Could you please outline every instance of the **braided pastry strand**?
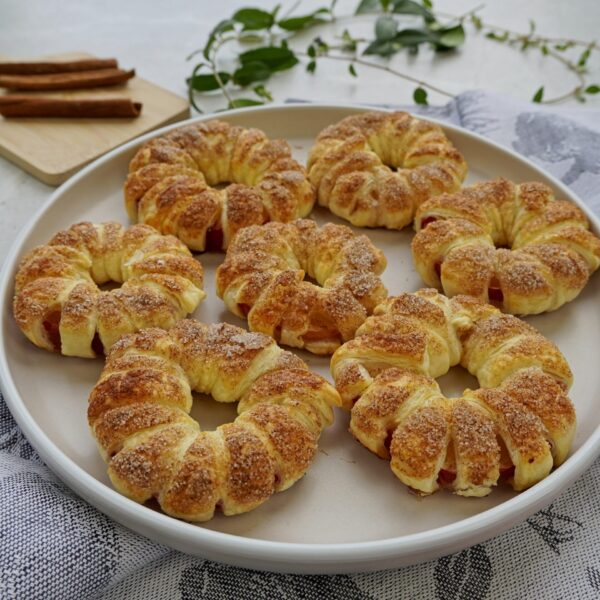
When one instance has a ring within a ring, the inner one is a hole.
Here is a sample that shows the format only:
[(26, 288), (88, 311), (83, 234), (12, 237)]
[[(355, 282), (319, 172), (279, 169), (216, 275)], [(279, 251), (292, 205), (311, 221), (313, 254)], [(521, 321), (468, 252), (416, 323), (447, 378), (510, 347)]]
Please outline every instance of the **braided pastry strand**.
[(538, 182), (515, 184), (503, 179), (474, 184), (455, 194), (441, 195), (427, 201), (419, 207), (415, 220), (416, 235), (411, 243), (415, 266), (427, 285), (439, 287), (449, 296), (468, 294), (484, 300), (497, 302), (505, 312), (524, 315), (555, 310), (576, 297), (587, 283), (590, 276), (600, 265), (600, 239), (589, 231), (589, 223), (583, 212), (573, 203), (555, 199), (551, 189)]
[[(339, 348), (332, 357), (331, 370), (345, 407), (351, 410), (350, 432), (366, 447), (380, 457), (391, 460), (391, 469), (401, 481), (420, 494), (429, 494), (443, 486), (462, 496), (485, 496), (501, 479), (509, 482), (515, 490), (523, 490), (544, 478), (567, 457), (575, 433), (576, 421), (574, 408), (566, 393), (572, 382), (571, 370), (557, 347), (532, 327), (514, 316), (502, 314), (497, 308), (468, 296), (459, 296), (449, 299), (429, 288), (413, 293), (391, 297), (381, 304), (357, 331), (356, 337)], [(465, 390), (460, 398), (446, 398), (435, 380), (459, 363), (477, 378), (481, 389)]]
[[(170, 327), (193, 311), (204, 298), (202, 266), (179, 240), (171, 236), (164, 236), (148, 225), (136, 225), (126, 229), (116, 221), (97, 224), (82, 222), (56, 234), (48, 244), (35, 248), (22, 259), (16, 277), (13, 310), (16, 321), (23, 332), (36, 346), (68, 356), (93, 357), (104, 354), (120, 336), (148, 326)], [(111, 281), (122, 284), (120, 288), (102, 291), (98, 286)]]
[[(217, 268), (217, 292), (232, 313), (248, 320), (249, 329), (267, 334), (285, 345), (306, 349), (316, 354), (331, 354), (339, 345), (353, 336), (356, 329), (388, 294), (379, 276), (386, 266), (385, 256), (364, 236), (356, 236), (349, 227), (329, 223), (319, 228), (312, 220), (297, 220), (289, 224), (275, 223), (248, 227), (239, 232), (228, 249), (225, 261)], [(317, 283), (303, 280), (306, 274)]]
[[(236, 232), (243, 227), (268, 221), (286, 222), (308, 215), (315, 203), (314, 191), (307, 179), (303, 167), (292, 158), (290, 145), (285, 140), (269, 140), (263, 131), (231, 125), (223, 121), (210, 120), (178, 128), (143, 145), (132, 159), (124, 189), (125, 203), (130, 219), (154, 226), (163, 233), (175, 235), (191, 249), (197, 251), (226, 249)], [(224, 183), (230, 183), (223, 190), (213, 187)]]
[[(341, 404), (337, 391), (321, 377), (310, 372), (302, 359), (279, 348), (270, 337), (225, 324), (207, 325), (190, 319), (179, 322), (172, 330), (148, 329), (123, 337), (112, 347), (100, 379), (90, 394), (88, 410), (89, 424), (103, 457), (109, 465), (108, 474), (116, 490), (141, 504), (154, 497), (166, 514), (190, 521), (205, 521), (212, 518), (217, 508), (228, 516), (255, 509), (274, 493), (287, 489), (303, 476), (314, 458), (321, 430), (333, 422), (333, 407)], [(192, 404), (192, 390), (211, 395), (218, 402), (239, 402), (236, 421), (218, 427), (215, 431), (201, 431), (198, 423), (188, 415)]]
[(350, 116), (322, 131), (310, 152), (307, 165), (310, 180), (316, 189), (319, 204), (358, 227), (385, 227), (389, 229), (401, 229), (412, 222), (418, 206), (429, 198), (441, 193), (457, 191), (466, 175), (467, 166), (463, 157), (447, 138), (440, 126), (403, 112), (369, 112)]

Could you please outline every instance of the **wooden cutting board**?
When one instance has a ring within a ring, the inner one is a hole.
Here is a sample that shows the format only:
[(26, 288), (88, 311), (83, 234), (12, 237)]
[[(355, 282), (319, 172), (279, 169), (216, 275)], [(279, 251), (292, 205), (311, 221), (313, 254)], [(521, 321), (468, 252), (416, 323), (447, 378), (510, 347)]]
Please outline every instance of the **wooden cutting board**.
[[(189, 105), (186, 99), (141, 78), (135, 77), (122, 86), (59, 92), (51, 92), (54, 96), (83, 98), (126, 97), (143, 104), (142, 115), (134, 119), (62, 119), (46, 118), (0, 119), (0, 156), (4, 157), (45, 183), (52, 185), (59, 185), (88, 163), (105, 153), (135, 137), (158, 127), (187, 118), (189, 114)], [(92, 56), (84, 53), (69, 53), (42, 58), (45, 60), (73, 60)], [(123, 68), (132, 68), (127, 64), (122, 64)], [(37, 94), (49, 95), (48, 91)], [(0, 60), (10, 60), (1, 56)]]

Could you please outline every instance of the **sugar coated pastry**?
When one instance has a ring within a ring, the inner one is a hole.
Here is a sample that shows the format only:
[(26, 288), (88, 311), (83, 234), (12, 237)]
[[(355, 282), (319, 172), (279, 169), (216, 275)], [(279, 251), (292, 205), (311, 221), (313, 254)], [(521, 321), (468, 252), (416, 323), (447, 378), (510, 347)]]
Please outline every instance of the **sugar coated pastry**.
[[(116, 489), (141, 504), (155, 497), (165, 514), (191, 521), (210, 520), (217, 509), (229, 516), (249, 511), (266, 501), (273, 493), (287, 489), (303, 476), (315, 457), (319, 435), (333, 420), (332, 406), (340, 406), (340, 398), (335, 389), (321, 377), (310, 372), (301, 359), (279, 348), (272, 338), (225, 324), (208, 325), (186, 318), (170, 330), (149, 329), (122, 337), (110, 350), (104, 370), (89, 399), (88, 420), (102, 455), (108, 464), (108, 474)], [(238, 402), (238, 418), (212, 431), (202, 431), (197, 421), (189, 416), (192, 403), (192, 391), (209, 394), (218, 402)]]
[[(252, 226), (239, 231), (228, 249), (225, 261), (217, 270), (217, 292), (232, 312), (247, 319), (251, 330), (266, 333), (283, 344), (304, 349), (317, 354), (330, 354), (343, 342), (352, 338), (357, 328), (388, 294), (379, 276), (386, 266), (385, 256), (363, 235), (357, 235), (348, 227), (329, 223), (319, 228), (314, 221), (304, 219), (285, 224), (272, 222), (261, 226)], [(316, 283), (304, 280), (305, 274)]]
[[(444, 297), (431, 288), (412, 294), (407, 293), (385, 300), (357, 331), (356, 337), (339, 348), (332, 357), (331, 370), (345, 406), (351, 410), (350, 432), (369, 450), (390, 461), (392, 471), (405, 484), (420, 494), (430, 494), (443, 486), (462, 496), (486, 496), (501, 479), (507, 482), (516, 490), (523, 490), (544, 478), (567, 457), (575, 433), (576, 421), (574, 407), (566, 394), (573, 380), (570, 368), (557, 347), (527, 323), (492, 306), (469, 296)], [(460, 398), (446, 398), (435, 380), (458, 363), (477, 378), (481, 387), (476, 390), (465, 390)]]
[[(115, 222), (97, 224), (82, 222), (56, 234), (48, 244), (33, 249), (21, 261), (15, 280), (14, 316), (23, 333), (38, 347), (70, 356), (93, 357), (104, 353), (121, 335), (151, 326), (170, 327), (193, 311), (204, 298), (202, 265), (194, 258), (184, 244), (172, 236), (164, 236), (148, 225), (137, 225), (127, 228)], [(121, 283), (119, 288), (102, 291), (98, 287), (109, 282)]]
[(422, 204), (417, 211), (415, 226), (417, 233), (412, 242), (412, 251), (416, 268), (427, 285), (441, 288), (446, 295), (466, 294), (497, 303), (505, 312), (524, 315), (554, 310), (575, 298), (586, 284), (590, 276), (600, 265), (600, 239), (589, 231), (589, 223), (584, 213), (574, 203), (555, 199), (551, 189), (538, 182), (518, 184), (502, 179), (474, 184), (457, 193), (437, 196)]
[(404, 112), (367, 112), (348, 117), (321, 132), (309, 154), (308, 165), (309, 179), (316, 189), (319, 204), (327, 207), (335, 214), (360, 227), (385, 227), (391, 229), (401, 229), (412, 222), (417, 208), (427, 199), (440, 193), (458, 191), (467, 171), (467, 166), (463, 157), (448, 139), (439, 125), (418, 118)]
[[(126, 210), (132, 220), (152, 225), (163, 233), (175, 235), (191, 249), (197, 251), (225, 249), (236, 232), (242, 227), (272, 221), (286, 222), (308, 215), (312, 209), (315, 199), (313, 187), (308, 181), (303, 167), (292, 158), (290, 145), (285, 140), (269, 140), (263, 131), (231, 125), (217, 119), (180, 127), (144, 144), (133, 157), (124, 189)], [(231, 184), (221, 189), (214, 187), (225, 183)]]

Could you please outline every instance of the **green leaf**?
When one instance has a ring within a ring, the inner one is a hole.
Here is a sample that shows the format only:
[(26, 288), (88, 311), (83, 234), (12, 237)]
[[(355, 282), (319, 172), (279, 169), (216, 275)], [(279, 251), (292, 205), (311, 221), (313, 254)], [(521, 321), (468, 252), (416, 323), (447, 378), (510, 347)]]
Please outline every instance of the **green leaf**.
[(483, 23), (480, 17), (479, 18), (476, 14), (472, 14), (470, 17), (471, 22), (474, 26), (475, 28), (479, 30), (483, 27)]
[(504, 42), (508, 40), (509, 35), (506, 31), (502, 34), (498, 34), (492, 31), (486, 33), (486, 38), (497, 41), (502, 42)]
[(546, 56), (547, 55), (549, 54), (549, 50), (547, 46), (545, 44), (541, 46), (541, 50), (542, 54)]
[(595, 84), (593, 84), (585, 88), (585, 93), (588, 94), (596, 94), (600, 93), (600, 86)]
[(422, 3), (426, 8), (431, 9), (433, 8), (433, 4), (431, 0), (422, 0)]
[(223, 20), (216, 25), (209, 35), (208, 39), (205, 46), (203, 50), (203, 54), (204, 58), (208, 60), (210, 51), (218, 35), (225, 32), (233, 30), (235, 22), (231, 19)]
[(242, 43), (254, 44), (262, 42), (265, 39), (262, 35), (250, 33), (242, 34), (238, 37), (238, 41)]
[(438, 42), (438, 37), (427, 30), (411, 29), (405, 29), (398, 32), (394, 39), (402, 45), (408, 47), (427, 42)]
[(324, 53), (328, 52), (329, 48), (329, 45), (319, 37), (316, 37), (313, 41), (313, 42), (316, 47), (317, 53)]
[(239, 55), (239, 59), (242, 65), (258, 61), (264, 63), (272, 72), (289, 69), (298, 63), (298, 59), (290, 49), (285, 47), (269, 46), (259, 47), (245, 52)]
[(306, 67), (306, 71), (310, 73), (314, 73), (317, 65), (315, 60), (311, 60), (307, 65)]
[(426, 90), (421, 87), (418, 87), (414, 90), (413, 95), (413, 99), (417, 105), (428, 105), (427, 97), (427, 93)]
[[(214, 74), (206, 74), (204, 75), (194, 75), (186, 80), (188, 84), (194, 91), (205, 92), (215, 90), (221, 88)], [(218, 74), (222, 83), (225, 84), (231, 79), (230, 73), (224, 72), (219, 72)]]
[(229, 102), (228, 107), (230, 109), (247, 107), (264, 105), (264, 102), (258, 101), (252, 99), (244, 98), (239, 98), (233, 100)]
[(379, 17), (376, 21), (375, 26), (375, 35), (377, 40), (382, 41), (389, 40), (393, 39), (397, 31), (398, 25), (395, 19), (388, 15), (384, 15)]
[(544, 91), (544, 87), (542, 86), (537, 90), (532, 99), (533, 103), (541, 103), (543, 99)]
[(253, 90), (258, 97), (264, 98), (269, 101), (273, 101), (273, 97), (271, 93), (266, 89), (264, 85), (260, 84), (260, 85), (254, 87)]
[(426, 22), (430, 23), (435, 21), (434, 15), (423, 5), (419, 4), (413, 0), (392, 0), (392, 12), (399, 14), (406, 14), (422, 16)]
[(438, 31), (439, 38), (437, 42), (438, 46), (448, 49), (455, 48), (463, 44), (465, 39), (465, 33), (462, 24), (455, 25), (457, 26), (439, 30)]
[(272, 69), (267, 64), (261, 61), (251, 61), (245, 63), (233, 73), (233, 82), (241, 86), (245, 86), (258, 81), (263, 81), (267, 79), (272, 75)]
[(379, 0), (379, 4), (380, 4), (384, 12), (387, 12), (389, 7), (390, 1), (392, 0)]
[(352, 52), (356, 50), (357, 46), (357, 40), (353, 38), (347, 29), (345, 29), (342, 34), (341, 38), (344, 44), (343, 46), (343, 50)]
[(367, 46), (363, 53), (365, 55), (378, 55), (383, 57), (387, 57), (393, 55), (401, 49), (402, 45), (397, 42), (393, 41), (389, 41), (375, 40)]
[(361, 0), (355, 11), (356, 15), (379, 12), (380, 5), (379, 4), (379, 0)]
[(314, 58), (316, 55), (316, 50), (314, 46), (314, 45), (311, 44), (308, 48), (307, 50), (307, 54), (310, 58)]
[(358, 76), (354, 66), (351, 62), (351, 64), (349, 64), (348, 69), (349, 73), (354, 77), (356, 77)]
[(586, 66), (587, 60), (588, 60), (591, 53), (591, 47), (587, 47), (580, 56), (578, 61), (577, 66), (582, 68)]
[(562, 44), (556, 44), (554, 45), (554, 49), (560, 52), (563, 52), (569, 49), (574, 46), (574, 42), (569, 41)]
[(273, 24), (273, 14), (257, 8), (243, 8), (234, 13), (233, 20), (243, 25), (243, 30), (254, 30), (269, 29)]
[(280, 28), (289, 31), (298, 31), (307, 28), (316, 24), (320, 24), (328, 21), (320, 15), (329, 14), (329, 9), (321, 8), (309, 14), (301, 16), (293, 17), (281, 20), (277, 23)]

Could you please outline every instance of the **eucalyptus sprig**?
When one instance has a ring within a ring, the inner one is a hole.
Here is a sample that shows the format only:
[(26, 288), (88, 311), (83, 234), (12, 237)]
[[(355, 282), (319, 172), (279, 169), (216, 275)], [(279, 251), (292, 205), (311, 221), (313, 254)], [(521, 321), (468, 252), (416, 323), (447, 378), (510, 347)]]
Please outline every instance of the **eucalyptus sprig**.
[[(449, 97), (455, 96), (450, 92), (385, 64), (364, 58), (372, 55), (387, 59), (402, 51), (417, 55), (421, 46), (428, 46), (436, 52), (451, 52), (465, 43), (465, 25), (471, 26), (492, 41), (516, 47), (522, 51), (537, 50), (545, 56), (558, 61), (577, 77), (577, 85), (567, 93), (555, 98), (544, 99), (544, 85), (536, 91), (532, 101), (548, 103), (558, 102), (571, 96), (585, 102), (585, 95), (600, 93), (600, 86), (586, 82), (587, 62), (592, 52), (599, 49), (595, 42), (538, 36), (532, 21), (528, 33), (524, 34), (484, 23), (478, 14), (480, 6), (460, 16), (434, 12), (431, 0), (361, 0), (352, 18), (373, 19), (374, 35), (372, 39), (354, 37), (347, 28), (337, 40), (326, 41), (321, 36), (315, 37), (304, 51), (290, 47), (293, 40), (299, 33), (350, 17), (334, 15), (336, 0), (328, 5), (304, 14), (295, 14), (299, 1), (283, 16), (280, 4), (270, 11), (257, 8), (244, 8), (237, 11), (229, 18), (218, 23), (210, 33), (203, 48), (193, 53), (189, 58), (201, 54), (202, 58), (194, 67), (187, 81), (190, 103), (201, 113), (195, 95), (219, 90), (227, 102), (226, 109), (259, 105), (274, 100), (264, 83), (277, 73), (297, 67), (302, 61), (308, 73), (315, 73), (320, 59), (346, 62), (349, 76), (358, 77), (361, 68), (377, 69), (415, 84), (413, 99), (418, 104), (428, 104), (427, 90)], [(223, 47), (233, 41), (239, 49), (234, 68), (224, 69), (219, 54)], [(252, 90), (251, 97), (238, 95), (240, 89)], [(406, 27), (405, 17), (411, 17), (410, 27)], [(576, 49), (581, 52), (575, 57), (570, 56)], [(415, 17), (422, 25), (415, 26)]]

